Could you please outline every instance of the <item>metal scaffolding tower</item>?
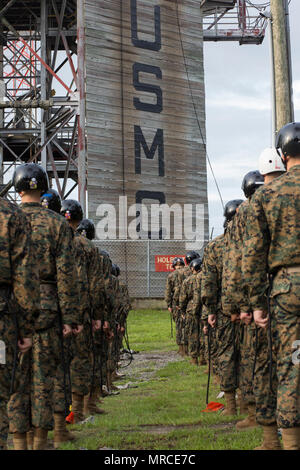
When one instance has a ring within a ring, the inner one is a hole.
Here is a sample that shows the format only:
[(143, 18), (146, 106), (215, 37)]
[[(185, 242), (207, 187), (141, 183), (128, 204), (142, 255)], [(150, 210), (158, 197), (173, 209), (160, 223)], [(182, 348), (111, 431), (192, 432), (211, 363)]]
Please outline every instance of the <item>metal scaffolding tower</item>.
[[(86, 209), (86, 154), (85, 77), (86, 69), (84, 61), (85, 53), (84, 0), (0, 0), (0, 185), (0, 195), (6, 194), (9, 199), (16, 200), (17, 196), (12, 190), (10, 182), (14, 167), (20, 163), (38, 161), (47, 169), (51, 182), (58, 190), (62, 197), (67, 198), (77, 187), (79, 200)], [(259, 44), (263, 41), (267, 19), (259, 15), (259, 11), (248, 0), (198, 0), (204, 14), (204, 41), (238, 41), (242, 44)]]
[(204, 13), (203, 28), (204, 41), (238, 41), (240, 45), (249, 44), (255, 44), (259, 45), (263, 42), (267, 25), (267, 19), (261, 15), (269, 6), (269, 2), (253, 2), (246, 0), (217, 0), (202, 0), (201, 5)]
[(0, 175), (2, 186), (1, 194), (7, 194), (8, 198), (15, 200), (16, 196), (12, 191), (9, 183), (14, 167), (20, 163), (38, 161), (47, 169), (51, 182), (55, 184), (62, 197), (66, 197), (79, 185), (79, 199), (85, 207), (85, 166), (86, 162), (84, 120), (84, 107), (81, 99), (84, 92), (84, 67), (78, 67), (84, 39), (82, 32), (82, 16), (83, 8), (80, 0), (40, 0), (36, 1), (20, 0), (0, 1)]

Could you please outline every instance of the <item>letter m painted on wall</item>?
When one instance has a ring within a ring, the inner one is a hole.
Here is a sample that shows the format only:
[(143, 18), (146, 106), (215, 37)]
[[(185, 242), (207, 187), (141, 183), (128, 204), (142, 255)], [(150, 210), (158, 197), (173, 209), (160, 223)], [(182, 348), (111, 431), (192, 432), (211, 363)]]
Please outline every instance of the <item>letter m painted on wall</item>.
[(162, 129), (158, 129), (156, 133), (150, 148), (147, 143), (140, 126), (134, 126), (135, 155), (135, 174), (141, 174), (141, 148), (142, 148), (147, 159), (154, 159), (155, 154), (158, 150), (158, 173), (160, 177), (164, 177), (165, 173), (164, 156), (164, 137)]

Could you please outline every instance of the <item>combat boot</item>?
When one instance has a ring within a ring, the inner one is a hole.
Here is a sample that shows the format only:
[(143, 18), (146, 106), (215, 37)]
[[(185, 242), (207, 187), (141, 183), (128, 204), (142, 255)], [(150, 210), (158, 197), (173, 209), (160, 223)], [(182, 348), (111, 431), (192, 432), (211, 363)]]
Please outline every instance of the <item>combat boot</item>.
[(270, 426), (262, 426), (263, 432), (263, 441), (261, 446), (255, 448), (254, 450), (282, 450), (279, 438), (278, 433), (277, 425), (272, 425)]
[(191, 358), (190, 363), (194, 365), (198, 366), (198, 358), (197, 357), (195, 358)]
[(207, 362), (205, 358), (203, 353), (200, 353), (198, 361), (200, 366), (208, 365), (207, 364)]
[(116, 371), (114, 371), (112, 375), (112, 381), (120, 380), (126, 377), (126, 375), (124, 374), (119, 373)]
[(57, 449), (60, 445), (62, 443), (70, 441), (74, 441), (76, 439), (74, 435), (67, 430), (65, 418), (63, 413), (54, 413), (54, 448)]
[(300, 450), (300, 427), (292, 427), (294, 428), (281, 429), (284, 450)]
[(107, 412), (99, 407), (98, 408), (96, 404), (98, 400), (98, 396), (95, 392), (90, 395), (90, 394), (84, 396), (84, 412), (85, 416), (97, 414), (106, 414)]
[(13, 434), (13, 440), (14, 450), (27, 450), (27, 446), (26, 433), (19, 433), (17, 432)]
[(45, 450), (47, 446), (47, 442), (48, 430), (45, 430), (41, 428), (34, 428), (33, 448), (33, 450)]
[(225, 392), (225, 398), (226, 406), (224, 411), (222, 411), (222, 416), (232, 416), (237, 415), (237, 409), (236, 404), (235, 391), (231, 391), (233, 392)]
[(83, 421), (84, 417), (83, 413), (84, 401), (84, 397), (85, 396), (74, 393), (72, 393), (72, 411), (74, 414), (74, 423), (77, 423)]
[(238, 395), (239, 397), (239, 413), (242, 414), (247, 414), (248, 410), (248, 407), (246, 401), (243, 399), (241, 391)]
[(110, 379), (112, 383), (115, 381), (120, 380), (120, 378), (115, 369), (111, 374), (111, 378)]
[(107, 375), (107, 383), (108, 389), (109, 391), (113, 391), (120, 390), (116, 386), (112, 384), (111, 373), (108, 372)]
[(31, 430), (26, 433), (27, 447), (28, 450), (33, 450), (33, 444), (34, 432), (32, 428)]
[(252, 404), (247, 406), (248, 411), (248, 415), (245, 419), (241, 421), (236, 424), (236, 428), (237, 430), (241, 430), (253, 428), (257, 426), (256, 417), (256, 406)]

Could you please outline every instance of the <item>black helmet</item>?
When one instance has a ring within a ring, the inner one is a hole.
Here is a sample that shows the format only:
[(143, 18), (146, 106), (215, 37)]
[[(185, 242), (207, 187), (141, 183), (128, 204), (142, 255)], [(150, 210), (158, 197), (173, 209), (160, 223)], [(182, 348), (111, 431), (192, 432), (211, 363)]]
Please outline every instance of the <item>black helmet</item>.
[(111, 274), (116, 277), (117, 277), (117, 265), (113, 263), (111, 267)]
[(108, 251), (106, 250), (101, 249), (100, 251), (99, 249), (99, 253), (103, 256), (110, 258), (110, 255)]
[(56, 190), (52, 189), (50, 189), (44, 193), (41, 197), (41, 202), (42, 206), (48, 209), (52, 210), (57, 213), (60, 213), (61, 207), (61, 198), (59, 194)]
[(193, 260), (197, 258), (199, 258), (200, 255), (196, 252), (194, 251), (190, 251), (186, 254), (185, 259), (188, 266), (191, 262)]
[(234, 216), (236, 213), (237, 208), (242, 204), (243, 200), (237, 199), (236, 200), (232, 200), (228, 202), (225, 206), (224, 213), (224, 217), (225, 217), (227, 222), (231, 221)]
[(174, 270), (175, 268), (178, 264), (184, 266), (185, 264), (183, 258), (179, 257), (175, 257), (172, 263), (172, 266)]
[(95, 227), (94, 222), (90, 219), (83, 219), (77, 228), (76, 231), (82, 234), (87, 238), (92, 241), (95, 237)]
[(49, 187), (49, 182), (47, 174), (45, 170), (39, 165), (35, 163), (26, 163), (18, 166), (16, 168), (13, 175), (12, 182), (16, 192), (31, 190), (40, 190), (43, 192), (47, 191)]
[(68, 220), (77, 221), (81, 221), (83, 217), (83, 211), (81, 205), (78, 201), (70, 199), (62, 201), (62, 205), (60, 213)]
[(200, 271), (202, 264), (202, 258), (200, 257), (197, 258), (192, 260), (190, 264), (190, 268), (192, 269), (192, 268), (198, 272), (199, 271)]
[(264, 184), (264, 178), (258, 170), (254, 171), (252, 171), (247, 173), (244, 177), (242, 184), (242, 189), (244, 193), (246, 198), (247, 198), (251, 197), (260, 186)]
[(282, 153), (286, 156), (296, 157), (300, 155), (300, 122), (294, 122), (284, 125), (279, 131), (277, 135), (276, 142), (276, 150), (281, 149)]

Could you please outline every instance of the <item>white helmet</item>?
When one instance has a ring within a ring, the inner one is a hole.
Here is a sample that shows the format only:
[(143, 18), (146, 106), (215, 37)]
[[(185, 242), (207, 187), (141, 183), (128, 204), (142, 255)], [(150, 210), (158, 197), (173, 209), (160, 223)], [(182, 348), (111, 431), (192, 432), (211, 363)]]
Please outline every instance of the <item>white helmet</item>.
[(275, 148), (266, 148), (261, 154), (259, 158), (259, 170), (262, 175), (265, 175), (276, 172), (285, 172), (286, 170), (284, 166), (280, 156), (278, 154)]

